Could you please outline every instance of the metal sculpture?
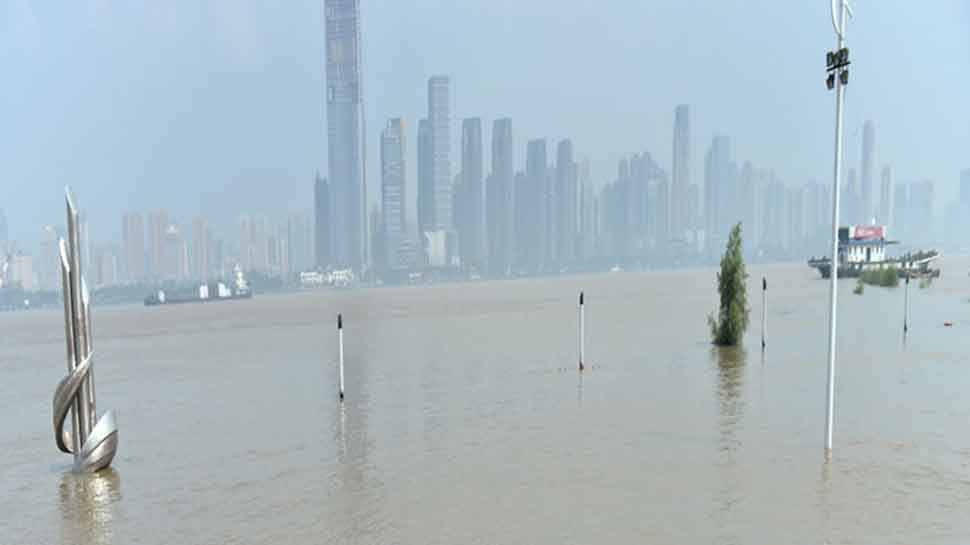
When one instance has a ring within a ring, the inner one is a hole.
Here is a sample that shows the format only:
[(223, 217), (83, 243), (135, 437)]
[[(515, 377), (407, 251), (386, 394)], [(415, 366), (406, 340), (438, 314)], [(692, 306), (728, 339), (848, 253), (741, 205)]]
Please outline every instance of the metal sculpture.
[[(78, 472), (94, 472), (109, 466), (116, 452), (118, 441), (117, 427), (113, 411), (109, 411), (96, 421), (95, 395), (93, 369), (93, 346), (91, 330), (90, 297), (81, 271), (79, 217), (68, 189), (66, 197), (68, 240), (59, 240), (59, 250), (64, 306), (68, 374), (57, 387), (53, 401), (53, 422), (56, 445), (61, 451), (74, 455), (74, 470)], [(72, 412), (72, 431), (64, 430), (64, 424), (69, 412)]]

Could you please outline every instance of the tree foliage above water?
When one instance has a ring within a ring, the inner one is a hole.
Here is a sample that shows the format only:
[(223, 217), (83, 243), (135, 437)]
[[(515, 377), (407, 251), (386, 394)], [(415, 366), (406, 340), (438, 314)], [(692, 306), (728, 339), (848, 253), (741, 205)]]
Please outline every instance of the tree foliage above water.
[(899, 273), (895, 267), (890, 266), (885, 268), (863, 271), (860, 275), (859, 280), (866, 284), (883, 287), (896, 287), (899, 283)]
[(720, 263), (721, 269), (717, 276), (720, 301), (717, 317), (712, 314), (708, 318), (713, 343), (722, 346), (734, 346), (739, 345), (749, 323), (749, 311), (746, 294), (746, 284), (747, 274), (742, 252), (741, 224), (737, 222), (731, 230), (725, 251)]

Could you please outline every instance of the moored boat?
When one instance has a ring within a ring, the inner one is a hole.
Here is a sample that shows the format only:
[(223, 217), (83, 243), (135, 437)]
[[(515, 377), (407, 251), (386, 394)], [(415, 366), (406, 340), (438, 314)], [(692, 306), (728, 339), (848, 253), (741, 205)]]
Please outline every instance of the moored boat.
[(232, 288), (221, 282), (210, 282), (193, 288), (169, 290), (160, 289), (148, 295), (143, 303), (147, 306), (152, 306), (173, 304), (211, 302), (251, 298), (253, 293), (240, 268), (237, 266), (234, 271), (235, 280)]
[[(838, 277), (856, 278), (866, 271), (894, 268), (901, 277), (938, 277), (941, 270), (932, 268), (931, 264), (942, 255), (935, 249), (907, 253), (896, 257), (887, 257), (887, 246), (899, 243), (888, 239), (886, 226), (874, 225), (841, 227), (839, 229), (838, 260)], [(823, 278), (829, 278), (831, 274), (831, 259), (827, 257), (813, 258), (808, 259), (808, 265), (818, 270)]]

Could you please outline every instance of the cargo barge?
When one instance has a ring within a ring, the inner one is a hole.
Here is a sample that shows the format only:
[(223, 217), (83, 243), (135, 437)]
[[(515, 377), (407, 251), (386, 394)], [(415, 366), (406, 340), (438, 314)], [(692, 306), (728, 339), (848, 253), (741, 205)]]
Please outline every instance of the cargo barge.
[(175, 304), (212, 302), (243, 299), (248, 299), (252, 297), (253, 293), (240, 268), (236, 267), (234, 271), (235, 278), (234, 285), (230, 287), (221, 282), (210, 282), (193, 288), (169, 290), (158, 290), (148, 295), (144, 302), (145, 306), (153, 306)]

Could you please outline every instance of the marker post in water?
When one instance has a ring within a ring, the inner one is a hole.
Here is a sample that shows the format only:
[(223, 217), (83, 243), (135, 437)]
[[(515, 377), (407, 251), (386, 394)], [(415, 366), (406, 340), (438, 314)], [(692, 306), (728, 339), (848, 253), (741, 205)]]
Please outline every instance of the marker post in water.
[(343, 332), (342, 315), (338, 314), (337, 324), (338, 334), (339, 365), (339, 397), (342, 403), (344, 399), (344, 353)]
[(585, 319), (584, 298), (584, 294), (581, 290), (579, 297), (579, 370), (584, 371), (585, 351)]
[(766, 346), (766, 329), (767, 325), (766, 321), (767, 311), (767, 285), (766, 276), (763, 276), (762, 305), (762, 322), (761, 341), (762, 349), (764, 350)]
[(909, 292), (910, 276), (909, 272), (906, 272), (905, 282), (904, 309), (904, 314), (903, 329), (905, 335), (908, 331), (909, 299)]

